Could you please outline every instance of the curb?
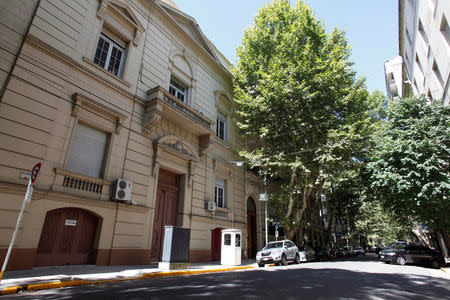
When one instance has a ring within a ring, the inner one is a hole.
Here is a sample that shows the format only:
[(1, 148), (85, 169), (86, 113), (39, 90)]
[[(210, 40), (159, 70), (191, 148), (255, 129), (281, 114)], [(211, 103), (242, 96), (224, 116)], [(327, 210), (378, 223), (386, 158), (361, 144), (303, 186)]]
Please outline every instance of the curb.
[(450, 275), (450, 274), (445, 268), (441, 267), (440, 270), (441, 270), (447, 274)]
[(217, 269), (197, 270), (175, 271), (167, 271), (151, 273), (145, 273), (137, 277), (120, 278), (116, 279), (98, 280), (88, 281), (90, 280), (81, 280), (57, 281), (23, 285), (24, 286), (15, 286), (4, 288), (0, 291), (0, 295), (14, 294), (23, 291), (34, 291), (52, 289), (75, 286), (90, 285), (112, 283), (135, 280), (163, 277), (180, 276), (197, 274), (214, 273), (232, 271), (239, 270), (254, 269), (254, 266), (245, 266), (241, 267), (225, 268)]

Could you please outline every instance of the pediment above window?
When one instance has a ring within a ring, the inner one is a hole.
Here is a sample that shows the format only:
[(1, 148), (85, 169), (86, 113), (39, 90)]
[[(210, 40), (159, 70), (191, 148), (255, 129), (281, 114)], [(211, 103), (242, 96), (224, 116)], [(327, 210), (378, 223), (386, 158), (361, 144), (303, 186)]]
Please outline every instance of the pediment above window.
[(215, 91), (214, 93), (216, 97), (216, 102), (215, 104), (217, 109), (223, 113), (227, 115), (232, 111), (232, 98), (231, 94), (225, 91)]
[(137, 46), (142, 35), (145, 29), (133, 11), (128, 4), (122, 1), (118, 0), (100, 0), (100, 4), (97, 16), (104, 21), (104, 25), (111, 27), (117, 32), (121, 35), (128, 40), (133, 42), (133, 44)]
[(96, 126), (102, 129), (107, 132), (114, 132), (118, 135), (122, 125), (127, 117), (126, 115), (121, 112), (107, 106), (101, 103), (82, 94), (78, 93), (74, 93), (72, 97), (73, 97), (73, 108), (72, 115), (79, 118), (79, 119), (86, 120), (89, 122), (95, 122)]

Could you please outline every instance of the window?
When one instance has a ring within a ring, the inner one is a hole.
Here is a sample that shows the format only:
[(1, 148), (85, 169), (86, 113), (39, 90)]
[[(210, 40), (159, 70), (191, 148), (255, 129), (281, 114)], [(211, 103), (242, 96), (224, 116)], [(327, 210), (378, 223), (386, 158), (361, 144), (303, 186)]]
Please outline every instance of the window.
[(448, 23), (445, 17), (446, 16), (443, 16), (440, 30), (447, 42), (450, 46), (450, 28)]
[(221, 114), (218, 111), (217, 115), (216, 132), (217, 137), (225, 141), (226, 139), (226, 117)]
[(407, 39), (409, 43), (409, 46), (412, 46), (412, 40), (409, 32), (407, 28), (406, 31), (406, 33)]
[(215, 189), (215, 202), (217, 207), (225, 208), (226, 206), (225, 184), (225, 180), (217, 178), (216, 180)]
[(97, 130), (82, 124), (78, 123), (75, 135), (73, 139), (69, 160), (67, 166), (67, 170), (81, 174), (87, 175), (93, 177), (101, 178), (103, 171), (103, 165), (107, 142), (108, 142), (108, 134), (104, 132)]
[(172, 79), (171, 79), (169, 88), (169, 92), (178, 99), (185, 103), (187, 103), (187, 91), (188, 89), (180, 84), (176, 81)]
[(236, 234), (235, 239), (236, 239), (235, 242), (235, 246), (237, 247), (241, 247), (241, 236), (240, 234)]
[(433, 64), (433, 68), (432, 68), (434, 73), (440, 84), (442, 86), (444, 85), (444, 81), (441, 74), (439, 69), (436, 63), (436, 61), (435, 60)]
[(419, 18), (418, 29), (423, 39), (428, 46), (429, 43), (428, 38), (423, 27), (421, 20)]
[(421, 63), (419, 58), (417, 54), (416, 55), (416, 60), (415, 58), (418, 67), (422, 75), (424, 74), (424, 71)]
[(98, 64), (101, 67), (115, 75), (121, 78), (124, 63), (125, 59), (126, 50), (118, 44), (103, 34), (101, 34), (98, 43), (94, 59), (94, 63)]
[(231, 234), (225, 234), (224, 237), (224, 245), (227, 246), (231, 246)]

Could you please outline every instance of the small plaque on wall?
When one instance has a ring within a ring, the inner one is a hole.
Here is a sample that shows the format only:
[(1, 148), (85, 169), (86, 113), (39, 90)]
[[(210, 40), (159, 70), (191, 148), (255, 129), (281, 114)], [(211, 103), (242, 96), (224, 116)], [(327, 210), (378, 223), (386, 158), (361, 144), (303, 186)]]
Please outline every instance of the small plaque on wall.
[(65, 225), (68, 226), (76, 226), (77, 222), (77, 220), (66, 219), (65, 221)]

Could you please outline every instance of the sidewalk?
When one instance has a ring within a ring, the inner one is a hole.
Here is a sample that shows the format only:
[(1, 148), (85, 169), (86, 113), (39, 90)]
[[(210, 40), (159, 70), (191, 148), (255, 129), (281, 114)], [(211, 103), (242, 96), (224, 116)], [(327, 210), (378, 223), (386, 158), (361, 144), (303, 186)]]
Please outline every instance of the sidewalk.
[(242, 260), (241, 266), (222, 266), (219, 261), (199, 263), (191, 263), (187, 269), (169, 270), (163, 270), (159, 269), (157, 264), (134, 266), (105, 266), (87, 265), (39, 267), (28, 270), (6, 271), (0, 285), (0, 295), (16, 293), (22, 290), (39, 290), (81, 285), (96, 284), (133, 280), (167, 276), (180, 276), (185, 275), (250, 269), (256, 266), (255, 260)]

